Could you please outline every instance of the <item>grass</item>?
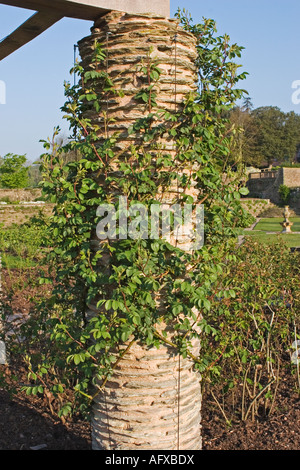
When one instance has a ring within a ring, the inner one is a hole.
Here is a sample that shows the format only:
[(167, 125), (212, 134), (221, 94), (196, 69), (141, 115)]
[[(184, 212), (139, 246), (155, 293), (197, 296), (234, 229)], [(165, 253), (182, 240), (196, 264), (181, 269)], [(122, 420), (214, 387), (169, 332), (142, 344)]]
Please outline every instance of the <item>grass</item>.
[(245, 231), (244, 233), (245, 237), (250, 237), (262, 243), (266, 243), (270, 244), (278, 242), (281, 242), (285, 244), (289, 247), (299, 247), (300, 245), (300, 234), (269, 234), (265, 232), (251, 231)]
[[(281, 225), (284, 219), (283, 217), (277, 218), (265, 218), (261, 219), (252, 231), (244, 230), (242, 234), (246, 237), (250, 237), (257, 240), (261, 242), (270, 244), (278, 242), (278, 241), (284, 243), (289, 247), (300, 247), (300, 234), (298, 233), (282, 234), (281, 232), (283, 228)], [(300, 217), (289, 218), (292, 223), (293, 221), (292, 232), (300, 232)], [(266, 232), (277, 232), (272, 234)]]
[(25, 269), (37, 266), (40, 262), (41, 256), (44, 249), (44, 236), (46, 233), (46, 228), (47, 226), (44, 220), (37, 217), (31, 218), (29, 222), (20, 225), (15, 223), (9, 226), (5, 226), (2, 222), (0, 225), (0, 254), (2, 258), (2, 264), (5, 269)]
[(2, 254), (2, 264), (3, 268), (12, 269), (27, 269), (25, 268), (33, 267), (37, 265), (37, 264), (38, 263), (31, 259), (25, 258), (11, 254), (5, 254)]
[[(283, 228), (282, 228), (281, 224), (284, 220), (283, 216), (280, 218), (265, 218), (261, 219), (255, 227), (254, 230), (255, 231), (259, 230), (267, 232), (281, 232)], [(290, 218), (290, 220), (293, 224), (292, 228), (292, 232), (300, 232), (300, 217), (294, 217)]]

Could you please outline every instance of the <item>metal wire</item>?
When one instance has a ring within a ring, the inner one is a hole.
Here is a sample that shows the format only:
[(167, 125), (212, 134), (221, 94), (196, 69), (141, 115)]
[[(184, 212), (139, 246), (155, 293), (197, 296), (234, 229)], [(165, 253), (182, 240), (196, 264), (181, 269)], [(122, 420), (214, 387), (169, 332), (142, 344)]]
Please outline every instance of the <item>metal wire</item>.
[[(74, 66), (75, 68), (77, 58), (77, 54), (76, 53), (77, 49), (79, 49), (79, 48), (78, 44), (74, 44), (74, 55), (73, 60)], [(76, 74), (74, 70), (74, 86), (76, 86)]]
[[(180, 395), (181, 389), (180, 391), (181, 379), (181, 357), (179, 352), (178, 357), (178, 378), (177, 407), (177, 450), (180, 450)], [(174, 77), (174, 94), (175, 112), (176, 114), (177, 108), (177, 33), (176, 31), (174, 38), (174, 43), (175, 55), (174, 60), (175, 64)], [(177, 191), (179, 190), (178, 185), (178, 179), (177, 182)]]

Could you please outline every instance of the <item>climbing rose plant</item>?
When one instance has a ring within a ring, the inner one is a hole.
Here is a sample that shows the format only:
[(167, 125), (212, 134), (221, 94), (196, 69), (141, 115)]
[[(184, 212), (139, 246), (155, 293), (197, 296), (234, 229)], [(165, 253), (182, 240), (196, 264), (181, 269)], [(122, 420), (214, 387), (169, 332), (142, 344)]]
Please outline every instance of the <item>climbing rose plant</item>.
[[(105, 48), (95, 43), (93, 68), (86, 70), (78, 63), (73, 70), (79, 77), (78, 85), (65, 84), (66, 104), (62, 107), (74, 136), (66, 146), (59, 148), (47, 141), (43, 142), (47, 152), (43, 157), (43, 194), (56, 206), (48, 228), (48, 237), (52, 247), (48, 255), (49, 277), (40, 280), (52, 284), (52, 296), (49, 302), (40, 309), (39, 328), (40, 354), (28, 359), (30, 377), (38, 383), (33, 387), (27, 387), (27, 393), (47, 392), (53, 394), (59, 394), (71, 386), (82, 409), (92, 401), (91, 384), (100, 379), (103, 387), (132, 343), (137, 340), (151, 347), (159, 347), (161, 343), (169, 342), (183, 356), (193, 358), (196, 367), (203, 371), (207, 364), (191, 353), (191, 340), (198, 335), (196, 327), (204, 326), (206, 312), (210, 312), (210, 299), (216, 282), (231, 255), (231, 250), (236, 242), (236, 230), (247, 216), (240, 203), (240, 196), (247, 193), (241, 182), (241, 176), (229, 166), (230, 134), (225, 116), (245, 91), (236, 86), (246, 75), (233, 60), (241, 56), (242, 47), (235, 44), (230, 45), (228, 36), (217, 36), (215, 21), (208, 19), (195, 26), (186, 14), (178, 11), (181, 26), (195, 35), (198, 54), (199, 90), (188, 94), (180, 111), (160, 109), (156, 101), (157, 86), (161, 73), (158, 61), (149, 54), (148, 61), (139, 68), (145, 74), (145, 86), (136, 96), (137, 101), (145, 104), (147, 111), (144, 117), (136, 120), (130, 131), (139, 143), (131, 145), (130, 154), (117, 154), (114, 149), (119, 135), (99, 136), (99, 127), (88, 116), (97, 112), (107, 125), (106, 109), (102, 109), (100, 103), (115, 93), (114, 82), (105, 70)], [(128, 204), (141, 203), (148, 209), (160, 200), (159, 188), (169, 189), (175, 183), (184, 189), (176, 203), (205, 204), (205, 242), (203, 247), (191, 253), (176, 248), (163, 239), (123, 239), (102, 241), (96, 251), (91, 248), (98, 222), (97, 208), (104, 203), (114, 204), (119, 209), (116, 195), (127, 196)], [(156, 143), (167, 132), (168, 139), (176, 143), (175, 158), (160, 149)], [(98, 313), (86, 318), (87, 306), (97, 298)], [(187, 193), (193, 181), (199, 195), (193, 202)], [(71, 152), (77, 156), (76, 160), (65, 164), (65, 155)], [(193, 167), (192, 181), (180, 170)], [(61, 415), (71, 411), (71, 403), (62, 405)], [(100, 267), (104, 256), (109, 258), (109, 267)], [(165, 332), (171, 326), (174, 332), (170, 340)], [(235, 290), (229, 290), (229, 296), (235, 297)], [(60, 131), (56, 128), (53, 141)], [(156, 307), (160, 297), (160, 309)]]

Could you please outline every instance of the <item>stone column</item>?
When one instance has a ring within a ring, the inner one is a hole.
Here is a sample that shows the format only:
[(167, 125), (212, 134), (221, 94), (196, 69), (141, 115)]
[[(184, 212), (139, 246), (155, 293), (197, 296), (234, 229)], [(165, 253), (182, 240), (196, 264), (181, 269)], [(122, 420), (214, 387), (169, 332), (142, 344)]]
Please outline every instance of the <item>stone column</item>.
[[(92, 425), (93, 449), (110, 450), (144, 450), (148, 449), (181, 450), (201, 450), (201, 399), (200, 378), (189, 359), (182, 359), (172, 347), (164, 346), (157, 350), (135, 343), (119, 363), (112, 378), (108, 381), (104, 390), (95, 399)], [(132, 143), (136, 143), (135, 137), (128, 133), (129, 127), (140, 117), (147, 115), (147, 105), (136, 101), (135, 96), (145, 83), (139, 70), (140, 65), (147, 62), (148, 55), (157, 60), (162, 71), (158, 84), (157, 103), (159, 108), (179, 110), (185, 96), (196, 88), (197, 75), (194, 63), (197, 56), (194, 37), (180, 27), (176, 20), (150, 15), (129, 14), (112, 12), (95, 22), (91, 35), (78, 42), (84, 70), (90, 69), (94, 42), (101, 43), (106, 52), (106, 61), (103, 65), (113, 80), (116, 88), (123, 91), (123, 96), (111, 95), (102, 105), (111, 121), (105, 129), (102, 115), (91, 112), (88, 117), (103, 128), (99, 135), (99, 142), (116, 131), (120, 133), (115, 146), (115, 151), (127, 152)], [(161, 146), (169, 153), (175, 150), (175, 143), (169, 138), (161, 137)], [(97, 313), (96, 302), (89, 307), (88, 315)], [(99, 241), (93, 240), (93, 247), (96, 248)], [(165, 194), (165, 202), (170, 197)], [(195, 344), (197, 352), (199, 345)]]
[[(128, 130), (135, 121), (148, 113), (147, 105), (137, 101), (134, 97), (142, 88), (146, 88), (145, 73), (139, 71), (140, 65), (147, 64), (149, 53), (152, 60), (157, 60), (159, 67), (162, 71), (157, 87), (157, 107), (172, 111), (179, 109), (186, 94), (196, 89), (197, 76), (195, 64), (194, 64), (197, 54), (193, 35), (183, 30), (175, 19), (168, 19), (152, 15), (128, 14), (116, 12), (112, 12), (100, 18), (92, 29), (92, 34), (79, 42), (79, 49), (82, 60), (82, 64), (85, 69), (90, 69), (95, 40), (101, 44), (106, 53), (106, 59), (103, 65), (114, 83), (114, 89), (122, 91), (124, 96), (119, 97), (115, 94), (110, 94), (101, 104), (106, 113), (109, 120), (108, 126), (104, 127), (103, 113), (98, 116), (91, 112), (89, 116), (95, 124), (103, 125), (102, 132), (98, 138), (110, 136), (115, 132), (120, 132), (119, 138), (116, 144), (116, 150), (123, 151), (135, 142), (135, 136), (128, 135)], [(168, 152), (174, 148), (173, 142), (162, 140), (162, 144)]]

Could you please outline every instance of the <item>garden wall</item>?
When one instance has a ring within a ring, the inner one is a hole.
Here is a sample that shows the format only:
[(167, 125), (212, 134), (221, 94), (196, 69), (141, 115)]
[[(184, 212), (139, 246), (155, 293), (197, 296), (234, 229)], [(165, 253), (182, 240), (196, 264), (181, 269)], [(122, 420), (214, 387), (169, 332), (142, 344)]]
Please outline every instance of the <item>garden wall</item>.
[(26, 202), (38, 200), (41, 196), (41, 189), (39, 188), (30, 188), (28, 189), (0, 189), (0, 201), (11, 202)]
[(15, 224), (22, 224), (28, 222), (32, 216), (37, 216), (42, 211), (46, 216), (50, 216), (52, 214), (53, 204), (43, 203), (44, 202), (38, 203), (41, 199), (41, 189), (37, 188), (31, 188), (29, 189), (0, 189), (0, 224), (2, 224), (6, 227)]
[(282, 175), (283, 184), (291, 188), (293, 188), (300, 187), (300, 168), (283, 168), (278, 171), (283, 174)]
[[(285, 185), (292, 189), (300, 188), (300, 168), (280, 168), (279, 170), (270, 172), (264, 172), (252, 174), (249, 178), (247, 184), (249, 191), (249, 196), (253, 198), (270, 199), (273, 203), (277, 204), (281, 202), (281, 200), (278, 192), (280, 185)], [(299, 204), (293, 197), (291, 201), (295, 204)]]
[(265, 199), (246, 198), (242, 199), (241, 203), (244, 209), (253, 216), (255, 217), (259, 217), (263, 212), (273, 204), (271, 204), (269, 199)]

